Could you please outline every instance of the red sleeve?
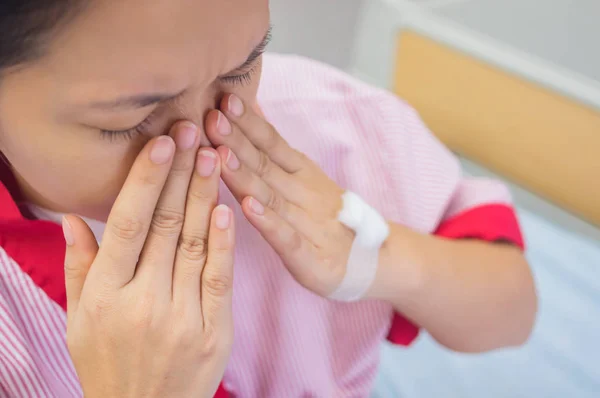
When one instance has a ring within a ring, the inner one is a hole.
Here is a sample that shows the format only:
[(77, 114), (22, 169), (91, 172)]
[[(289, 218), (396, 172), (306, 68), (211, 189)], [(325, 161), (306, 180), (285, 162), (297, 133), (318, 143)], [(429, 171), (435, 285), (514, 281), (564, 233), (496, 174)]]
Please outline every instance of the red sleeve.
[(443, 222), (438, 228), (434, 235), (446, 238), (455, 239), (477, 239), (490, 242), (497, 242), (501, 241), (513, 244), (524, 250), (525, 244), (517, 218), (514, 210), (511, 206), (503, 204), (490, 204), (473, 208), (463, 212)]
[(230, 395), (229, 394), (224, 388), (222, 384), (221, 384), (216, 392), (214, 396), (214, 398), (229, 398)]
[[(496, 204), (491, 204), (473, 208), (463, 212), (441, 223), (435, 233), (436, 236), (452, 239), (476, 239), (489, 242), (508, 242), (525, 250), (524, 241), (514, 209), (508, 205)], [(419, 332), (419, 328), (400, 314), (395, 313), (388, 336), (388, 340), (395, 344), (407, 346), (415, 340)]]

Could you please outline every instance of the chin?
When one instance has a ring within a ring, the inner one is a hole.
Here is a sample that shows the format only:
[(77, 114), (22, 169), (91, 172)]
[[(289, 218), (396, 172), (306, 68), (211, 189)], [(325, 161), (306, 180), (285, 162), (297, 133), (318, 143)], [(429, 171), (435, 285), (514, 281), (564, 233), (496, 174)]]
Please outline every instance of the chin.
[(109, 205), (89, 207), (83, 207), (79, 209), (80, 210), (74, 213), (84, 218), (90, 219), (106, 223), (110, 213), (114, 201)]

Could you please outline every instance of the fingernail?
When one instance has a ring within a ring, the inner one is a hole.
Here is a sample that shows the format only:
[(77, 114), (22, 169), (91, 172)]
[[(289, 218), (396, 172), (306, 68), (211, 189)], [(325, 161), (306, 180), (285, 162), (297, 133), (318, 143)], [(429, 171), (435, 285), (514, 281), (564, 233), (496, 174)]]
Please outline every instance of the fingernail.
[(160, 165), (167, 163), (171, 158), (173, 156), (174, 150), (173, 140), (167, 136), (161, 136), (156, 140), (150, 153), (150, 158), (153, 163)]
[(216, 167), (216, 155), (212, 152), (208, 150), (201, 150), (198, 155), (198, 158), (196, 164), (197, 171), (199, 175), (203, 177), (207, 177), (211, 176), (214, 171)]
[(251, 211), (260, 216), (264, 215), (265, 211), (265, 209), (263, 205), (257, 200), (253, 198), (250, 198), (249, 205)]
[(228, 156), (226, 162), (227, 166), (230, 170), (235, 171), (239, 169), (240, 167), (240, 163), (237, 157), (230, 148), (229, 151)]
[(228, 101), (228, 111), (234, 115), (235, 116), (239, 117), (243, 115), (244, 111), (244, 106), (242, 102), (238, 97), (234, 95), (230, 95)]
[(225, 230), (229, 228), (231, 223), (231, 213), (228, 207), (224, 205), (219, 205), (215, 210), (215, 224), (217, 228), (221, 230)]
[(226, 136), (231, 134), (232, 132), (232, 128), (230, 123), (224, 115), (220, 112), (218, 114), (217, 125), (217, 129), (220, 134)]
[(178, 130), (176, 134), (176, 143), (177, 147), (181, 150), (187, 150), (191, 149), (194, 145), (197, 139), (197, 129), (195, 125), (189, 122), (185, 122), (180, 125)]
[(74, 238), (72, 228), (66, 217), (62, 217), (62, 227), (65, 240), (67, 245), (69, 246), (73, 246), (74, 244)]

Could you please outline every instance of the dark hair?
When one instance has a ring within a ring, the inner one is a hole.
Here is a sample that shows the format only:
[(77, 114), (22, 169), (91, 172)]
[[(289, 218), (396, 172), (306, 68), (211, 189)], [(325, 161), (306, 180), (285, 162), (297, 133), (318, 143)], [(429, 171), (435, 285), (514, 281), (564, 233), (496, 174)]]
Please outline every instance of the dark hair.
[(80, 7), (82, 0), (0, 0), (0, 73), (6, 69), (22, 65), (43, 56), (46, 44), (49, 40), (76, 12)]

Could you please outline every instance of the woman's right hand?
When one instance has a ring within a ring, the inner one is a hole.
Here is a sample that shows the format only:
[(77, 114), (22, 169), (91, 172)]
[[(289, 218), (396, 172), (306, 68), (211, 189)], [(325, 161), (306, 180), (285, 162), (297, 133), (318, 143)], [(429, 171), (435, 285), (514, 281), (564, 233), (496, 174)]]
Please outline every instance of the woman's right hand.
[(223, 375), (233, 338), (232, 297), (234, 230), (232, 211), (224, 206), (216, 207), (220, 177), (220, 162), (216, 151), (210, 148), (199, 149), (200, 139), (198, 129), (189, 122), (178, 122), (168, 135), (151, 140), (140, 153), (112, 209), (100, 248), (84, 221), (74, 216), (65, 217), (63, 224), (67, 246), (65, 269), (68, 301), (67, 338), (69, 350), (86, 397), (212, 397)]

